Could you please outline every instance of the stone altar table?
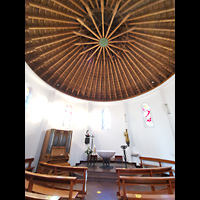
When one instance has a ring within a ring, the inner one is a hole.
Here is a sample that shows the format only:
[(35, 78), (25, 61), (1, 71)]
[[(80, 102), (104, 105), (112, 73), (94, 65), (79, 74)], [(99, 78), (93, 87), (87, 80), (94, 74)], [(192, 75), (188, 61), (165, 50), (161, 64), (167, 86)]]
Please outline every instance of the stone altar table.
[(114, 166), (110, 166), (110, 158), (114, 156), (116, 152), (112, 150), (98, 150), (97, 153), (99, 156), (103, 158), (103, 165), (99, 167), (101, 168), (106, 169), (112, 169), (113, 167)]

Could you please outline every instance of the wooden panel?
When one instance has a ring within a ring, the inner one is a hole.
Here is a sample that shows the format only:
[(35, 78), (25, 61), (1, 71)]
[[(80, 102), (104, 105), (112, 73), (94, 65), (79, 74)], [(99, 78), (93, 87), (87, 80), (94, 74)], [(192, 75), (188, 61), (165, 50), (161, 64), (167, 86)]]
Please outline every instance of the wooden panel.
[[(150, 1), (98, 0), (62, 1), (54, 0), (50, 1), (36, 0), (25, 0), (25, 61), (37, 75), (54, 88), (64, 93), (78, 98), (97, 101), (110, 101), (128, 99), (145, 93), (159, 86), (175, 74), (175, 0), (166, 0)], [(106, 41), (105, 47), (101, 42)]]

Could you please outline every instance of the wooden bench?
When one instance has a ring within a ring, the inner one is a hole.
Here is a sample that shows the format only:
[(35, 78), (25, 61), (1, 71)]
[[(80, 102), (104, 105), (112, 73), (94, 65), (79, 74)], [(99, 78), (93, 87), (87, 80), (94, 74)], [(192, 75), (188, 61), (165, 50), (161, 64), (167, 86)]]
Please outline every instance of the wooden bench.
[[(153, 177), (153, 175), (157, 174), (160, 175), (165, 173), (169, 173), (170, 176), (173, 176), (172, 168), (170, 167), (158, 167), (156, 168), (134, 168), (130, 169), (120, 168), (116, 168), (116, 172), (118, 176), (117, 184), (118, 186), (118, 190), (117, 194), (118, 198), (120, 196), (120, 192), (122, 187), (119, 177), (122, 176), (144, 176), (142, 175)], [(152, 185), (151, 188), (154, 192), (155, 188), (154, 185), (153, 187)]]
[[(171, 196), (167, 196), (171, 199), (175, 198), (175, 187), (174, 189), (175, 182), (175, 178), (174, 176), (164, 177), (142, 177), (124, 176), (120, 176), (119, 179), (120, 183), (122, 186), (123, 190), (120, 190), (120, 199), (125, 200), (130, 200), (141, 197), (142, 195), (140, 194), (148, 194), (150, 198), (151, 199), (155, 199), (154, 196), (150, 196), (153, 195), (162, 195), (166, 194)], [(163, 186), (165, 187), (161, 189), (146, 191), (148, 190), (142, 191), (135, 191), (133, 186), (137, 186), (135, 185), (140, 186), (160, 186), (164, 187)], [(161, 199), (167, 197), (165, 196), (160, 196)], [(128, 189), (126, 188), (129, 187)]]
[[(139, 158), (141, 163), (140, 164), (141, 167), (147, 166), (154, 167), (160, 167), (158, 166), (162, 167), (162, 163), (173, 164), (175, 165), (175, 161), (163, 159), (150, 157), (146, 157), (140, 156)], [(142, 161), (148, 161), (157, 162), (158, 165), (146, 164)], [(172, 169), (172, 170), (175, 174), (175, 170)]]
[(175, 198), (175, 194), (168, 195), (156, 194), (157, 195), (149, 194), (129, 194), (128, 197), (129, 200), (138, 200), (138, 198), (144, 200), (174, 200)]
[(86, 187), (87, 181), (87, 167), (80, 167), (62, 166), (54, 164), (51, 164), (43, 162), (39, 162), (40, 167), (40, 171), (37, 172), (42, 173), (43, 173), (43, 170), (46, 169), (50, 170), (52, 174), (57, 175), (61, 175), (59, 174), (70, 176), (74, 176), (77, 178), (76, 181), (76, 185), (73, 190), (78, 192), (78, 194), (77, 198), (79, 198), (82, 200), (83, 200), (85, 196), (87, 193)]
[[(75, 199), (79, 192), (73, 191), (73, 187), (76, 183), (76, 177), (59, 176), (51, 175), (47, 175), (36, 173), (30, 172), (25, 170), (25, 190), (29, 192), (32, 192), (47, 195), (53, 196), (57, 196), (71, 200)], [(68, 187), (64, 190), (59, 189), (55, 188), (55, 185), (64, 185)]]
[(32, 167), (31, 165), (34, 159), (35, 158), (29, 158), (25, 159), (25, 164), (28, 163), (28, 167), (25, 167), (25, 170), (30, 171), (31, 171), (36, 167)]
[(49, 199), (57, 200), (61, 200), (61, 197), (53, 196), (52, 196), (41, 194), (34, 193), (25, 191), (25, 200), (51, 200)]

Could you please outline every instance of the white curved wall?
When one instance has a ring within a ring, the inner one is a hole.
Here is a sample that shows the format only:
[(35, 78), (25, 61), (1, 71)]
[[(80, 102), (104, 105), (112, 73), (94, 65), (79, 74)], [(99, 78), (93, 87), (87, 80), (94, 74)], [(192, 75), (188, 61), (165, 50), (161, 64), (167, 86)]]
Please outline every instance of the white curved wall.
[(46, 130), (51, 128), (64, 129), (70, 129), (63, 126), (62, 127), (65, 108), (67, 104), (71, 104), (73, 107), (72, 125), (70, 128), (73, 132), (72, 143), (70, 155), (70, 160), (71, 166), (83, 159), (84, 153), (84, 138), (86, 127), (88, 123), (87, 116), (88, 115), (87, 106), (88, 102), (71, 97), (60, 92), (56, 90), (47, 84), (34, 73), (29, 66), (25, 62), (25, 82), (30, 84), (33, 90), (31, 98), (27, 107), (25, 111), (25, 158), (34, 157), (33, 166), (37, 166)]
[[(95, 134), (95, 142), (97, 149), (114, 149), (117, 154), (122, 154), (122, 149), (119, 147), (123, 144), (126, 144), (124, 134), (126, 127), (128, 131), (130, 142), (130, 148), (127, 148), (127, 154), (129, 162), (139, 162), (139, 159), (131, 156), (132, 153), (138, 153), (144, 156), (156, 157), (166, 159), (175, 160), (175, 90), (175, 75), (167, 81), (163, 84), (157, 88), (147, 93), (137, 97), (127, 100), (115, 102), (106, 103), (102, 102), (90, 102), (89, 105), (90, 109), (89, 114), (92, 115), (90, 123), (90, 128), (91, 132)], [(110, 108), (111, 114), (111, 130), (101, 130), (101, 110), (106, 107)], [(154, 127), (149, 128), (145, 128), (144, 124), (142, 106), (143, 103), (148, 103), (151, 108), (151, 113), (153, 119)], [(164, 104), (167, 104), (171, 114), (167, 114)], [(126, 114), (126, 118), (127, 122), (125, 122), (125, 118), (124, 114)]]
[[(86, 130), (89, 129), (91, 134), (95, 135), (94, 143), (97, 149), (106, 149), (115, 150), (117, 154), (122, 154), (122, 150), (120, 146), (125, 143), (124, 131), (127, 127), (130, 141), (130, 146), (127, 150), (128, 162), (138, 162), (138, 158), (132, 158), (130, 153), (139, 153), (140, 155), (164, 158), (174, 160), (175, 158), (175, 101), (175, 75), (159, 87), (143, 95), (127, 100), (112, 102), (97, 102), (82, 100), (66, 95), (56, 90), (47, 84), (42, 80), (31, 70), (29, 66), (25, 63), (25, 82), (29, 83), (33, 88), (33, 92), (28, 106), (25, 112), (25, 157), (34, 157), (35, 159), (33, 165), (37, 166), (38, 161), (45, 133), (46, 130), (51, 128), (66, 129), (68, 128), (62, 126), (64, 110), (67, 104), (71, 104), (73, 107), (73, 111), (72, 124), (70, 128), (73, 132), (71, 151), (69, 161), (72, 166), (84, 159), (86, 160), (84, 140)], [(142, 104), (146, 102), (149, 104), (151, 108), (154, 127), (145, 129), (142, 114)], [(107, 107), (111, 112), (111, 130), (102, 130), (101, 125), (102, 121), (101, 116), (102, 110)], [(171, 114), (167, 114), (164, 107), (164, 104), (167, 104)], [(125, 122), (124, 114), (126, 114), (127, 122)]]

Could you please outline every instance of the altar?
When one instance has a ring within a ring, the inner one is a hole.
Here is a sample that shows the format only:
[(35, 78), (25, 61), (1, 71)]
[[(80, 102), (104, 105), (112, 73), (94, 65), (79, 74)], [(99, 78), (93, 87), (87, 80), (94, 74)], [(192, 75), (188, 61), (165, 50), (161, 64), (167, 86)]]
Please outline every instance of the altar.
[(114, 166), (110, 166), (110, 158), (114, 156), (116, 152), (112, 150), (98, 150), (97, 153), (99, 156), (103, 158), (103, 165), (99, 166), (100, 168), (105, 169), (112, 169), (113, 167)]

